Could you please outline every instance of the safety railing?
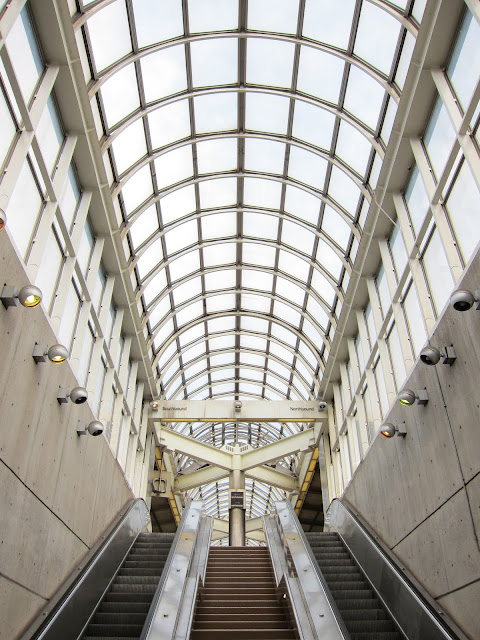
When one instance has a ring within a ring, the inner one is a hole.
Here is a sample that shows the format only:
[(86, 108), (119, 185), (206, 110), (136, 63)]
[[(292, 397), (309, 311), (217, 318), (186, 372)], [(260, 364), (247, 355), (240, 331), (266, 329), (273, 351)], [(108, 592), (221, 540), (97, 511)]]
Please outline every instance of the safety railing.
[(301, 640), (349, 640), (350, 637), (334, 601), (323, 578), (317, 571), (316, 562), (290, 501), (275, 502), (276, 514), (264, 517), (265, 534), (270, 551), (277, 586), (284, 585), (287, 590), (288, 602)]
[(325, 524), (327, 529), (338, 533), (401, 631), (410, 640), (468, 640), (461, 630), (450, 620), (439, 606), (423, 589), (404, 567), (398, 567), (398, 561), (386, 546), (381, 543), (366, 523), (345, 502), (336, 499), (330, 505), (326, 515)]
[(152, 603), (140, 640), (187, 640), (190, 634), (197, 591), (204, 581), (213, 524), (213, 519), (202, 513), (203, 505), (202, 501), (190, 501), (186, 506), (174, 541)]

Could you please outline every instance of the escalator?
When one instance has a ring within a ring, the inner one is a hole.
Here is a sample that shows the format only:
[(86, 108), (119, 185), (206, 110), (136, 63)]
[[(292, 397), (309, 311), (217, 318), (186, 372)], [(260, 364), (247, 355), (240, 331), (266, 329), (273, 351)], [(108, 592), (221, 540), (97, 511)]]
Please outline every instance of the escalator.
[(151, 604), (164, 568), (174, 537), (174, 533), (140, 533), (102, 600), (86, 630), (82, 636), (82, 640), (104, 640), (104, 638), (129, 639), (140, 638)]
[(401, 634), (385, 608), (347, 549), (338, 533), (334, 532), (310, 533), (305, 534), (321, 571), (333, 597), (352, 640), (401, 640), (405, 637)]

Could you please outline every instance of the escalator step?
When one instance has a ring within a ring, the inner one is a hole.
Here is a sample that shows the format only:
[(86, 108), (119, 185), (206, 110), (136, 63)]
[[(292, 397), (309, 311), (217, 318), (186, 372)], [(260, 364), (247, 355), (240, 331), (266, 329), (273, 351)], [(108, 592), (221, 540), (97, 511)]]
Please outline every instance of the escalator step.
[(351, 640), (402, 640), (402, 636), (399, 632), (395, 631), (389, 632), (369, 632), (351, 633), (350, 636)]
[(143, 626), (146, 616), (144, 613), (128, 613), (123, 611), (123, 608), (116, 612), (108, 612), (110, 613), (100, 612), (95, 614), (93, 620), (93, 624), (104, 625), (139, 625)]
[(351, 633), (369, 633), (373, 632), (377, 633), (384, 632), (391, 632), (395, 631), (394, 623), (390, 620), (375, 620), (371, 621), (365, 620), (357, 620), (355, 621), (350, 621), (346, 622), (347, 629)]
[(88, 627), (88, 637), (92, 635), (94, 636), (101, 636), (113, 638), (123, 637), (134, 638), (139, 638), (143, 629), (143, 625), (130, 625), (126, 624), (122, 625), (116, 625), (90, 624)]
[(115, 613), (119, 611), (119, 610), (124, 613), (140, 613), (146, 616), (149, 610), (150, 606), (150, 602), (128, 602), (124, 601), (120, 602), (104, 602), (100, 605), (99, 613)]
[(345, 622), (349, 621), (370, 620), (387, 620), (388, 616), (385, 610), (380, 608), (376, 608), (368, 609), (363, 608), (361, 609), (355, 609), (341, 610), (342, 617)]
[(153, 595), (153, 592), (142, 592), (138, 591), (124, 592), (114, 592), (110, 590), (104, 597), (103, 602), (106, 603), (151, 603)]
[(360, 610), (377, 609), (381, 608), (380, 602), (377, 598), (373, 597), (369, 599), (352, 599), (347, 597), (343, 599), (338, 599), (337, 606), (342, 613), (342, 615), (344, 610), (348, 611), (355, 610), (355, 611)]

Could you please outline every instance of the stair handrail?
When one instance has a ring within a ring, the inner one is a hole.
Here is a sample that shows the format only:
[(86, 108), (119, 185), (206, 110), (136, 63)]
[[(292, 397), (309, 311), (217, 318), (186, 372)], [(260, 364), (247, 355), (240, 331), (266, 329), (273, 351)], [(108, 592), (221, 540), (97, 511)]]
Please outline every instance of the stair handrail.
[(56, 640), (61, 637), (78, 638), (87, 624), (90, 617), (110, 585), (111, 577), (123, 562), (138, 535), (150, 521), (149, 510), (144, 500), (140, 498), (128, 502), (82, 559), (79, 565), (74, 569), (18, 640)]
[(202, 501), (188, 500), (179, 527), (154, 596), (141, 636), (139, 640), (187, 640), (190, 631), (198, 586), (204, 581), (213, 524), (213, 518), (204, 514)]
[(325, 529), (337, 532), (374, 589), (382, 602), (406, 638), (413, 640), (468, 640), (467, 637), (408, 571), (382, 542), (361, 516), (343, 499), (334, 499), (328, 508), (325, 520)]
[(317, 569), (316, 561), (293, 508), (289, 500), (275, 502), (273, 518), (277, 529), (272, 527), (272, 516), (264, 518), (266, 538), (270, 549), (277, 585), (284, 579), (289, 593), (290, 604), (302, 640), (350, 640), (350, 636), (336, 604), (324, 579)]

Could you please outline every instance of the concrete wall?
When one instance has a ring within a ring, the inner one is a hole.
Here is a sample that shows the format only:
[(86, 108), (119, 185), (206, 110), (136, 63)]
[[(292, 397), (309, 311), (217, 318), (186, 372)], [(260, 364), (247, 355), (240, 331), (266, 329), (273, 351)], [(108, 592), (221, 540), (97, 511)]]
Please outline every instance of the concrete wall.
[[(15, 639), (41, 609), (103, 531), (132, 496), (123, 474), (104, 437), (77, 437), (76, 430), (78, 419), (90, 421), (94, 418), (88, 405), (58, 404), (56, 397), (59, 386), (72, 387), (77, 384), (68, 364), (54, 365), (49, 362), (36, 365), (32, 357), (34, 343), (49, 345), (57, 342), (42, 308), (28, 309), (21, 306), (6, 310), (0, 304), (0, 335), (1, 339), (0, 382), (0, 638)], [(29, 281), (5, 231), (0, 235), (0, 287), (5, 283), (22, 287)]]
[[(403, 388), (420, 389), (426, 387), (429, 395), (429, 405), (406, 407), (396, 404), (387, 418), (388, 422), (405, 422), (408, 433), (405, 439), (377, 437), (346, 490), (345, 497), (359, 512), (412, 573), (472, 640), (480, 639), (480, 554), (478, 542), (480, 535), (480, 311), (457, 312), (447, 307), (430, 342), (439, 348), (453, 344), (458, 358), (452, 367), (446, 365), (428, 366), (418, 362)], [(475, 290), (480, 288), (480, 256), (478, 254), (459, 287)]]

